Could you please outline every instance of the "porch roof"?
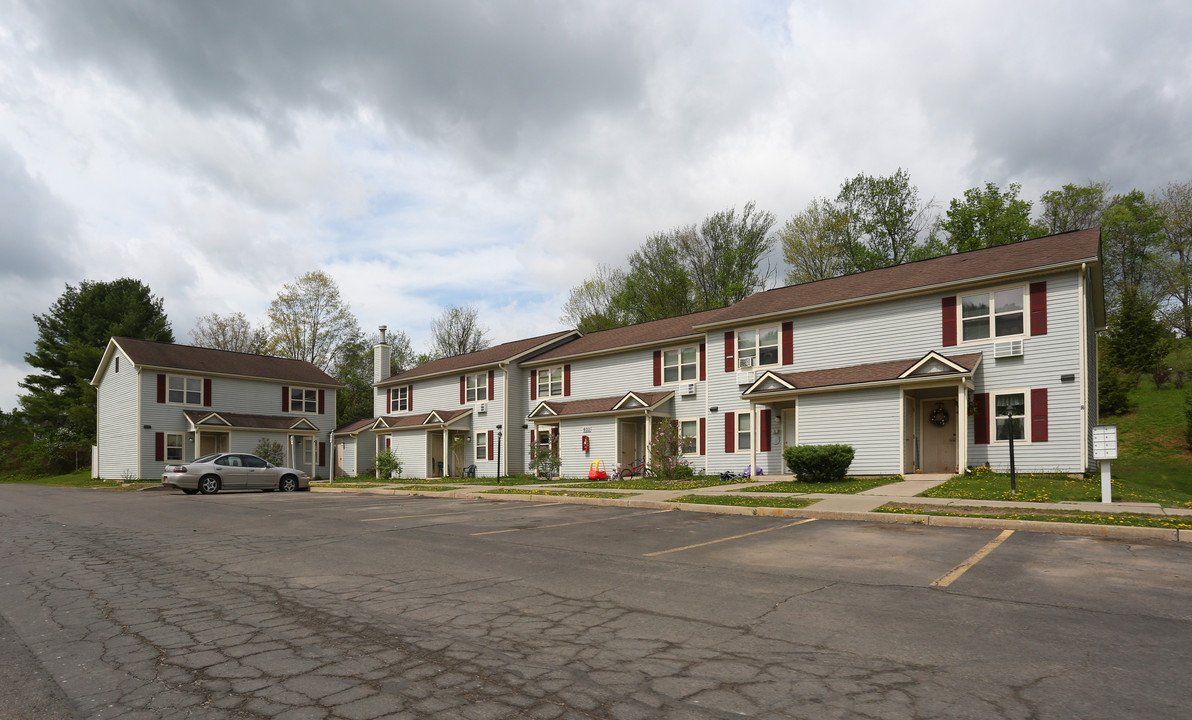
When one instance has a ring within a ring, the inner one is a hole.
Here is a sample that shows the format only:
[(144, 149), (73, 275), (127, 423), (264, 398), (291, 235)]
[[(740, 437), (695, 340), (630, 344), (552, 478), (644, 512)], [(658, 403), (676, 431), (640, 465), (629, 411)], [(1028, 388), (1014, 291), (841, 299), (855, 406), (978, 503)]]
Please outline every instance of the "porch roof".
[(401, 416), (381, 416), (373, 422), (372, 431), (383, 432), (387, 430), (399, 430), (422, 429), (430, 427), (441, 427), (449, 425), (464, 417), (472, 414), (472, 408), (452, 410), (433, 410), (427, 413)]
[(318, 428), (305, 417), (282, 416), (205, 411), (185, 410), (184, 414), (192, 429), (241, 429), (279, 431), (318, 432)]
[(545, 418), (618, 413), (651, 410), (656, 408), (674, 395), (674, 391), (661, 391), (657, 392), (630, 392), (622, 395), (600, 398), (569, 401), (541, 401), (528, 416), (531, 418)]
[(792, 373), (765, 372), (742, 395), (746, 397), (764, 396), (768, 394), (895, 381), (944, 377), (969, 377), (980, 364), (982, 356), (981, 352), (947, 356), (933, 351), (922, 357)]
[(356, 421), (347, 423), (335, 429), (335, 434), (357, 434), (361, 431), (368, 429), (376, 423), (376, 418), (366, 418)]

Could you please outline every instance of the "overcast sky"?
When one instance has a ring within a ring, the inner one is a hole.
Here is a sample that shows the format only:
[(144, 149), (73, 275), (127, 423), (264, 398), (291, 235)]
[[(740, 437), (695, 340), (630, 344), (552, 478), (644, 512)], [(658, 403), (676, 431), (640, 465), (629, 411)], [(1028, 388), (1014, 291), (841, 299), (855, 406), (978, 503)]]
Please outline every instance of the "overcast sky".
[(366, 332), (382, 323), (404, 330), (425, 350), (430, 319), (448, 305), (475, 302), (496, 343), (562, 328), (559, 310), (568, 292), (600, 262), (618, 264), (647, 236), (753, 200), (783, 221), (860, 172), (885, 175), (905, 167), (924, 198), (946, 203), (984, 181), (1021, 183), (1026, 200), (1069, 182), (1108, 180), (1118, 192), (1192, 180), (1192, 2), (1004, 1), (949, 2), (657, 2), (347, 2), (0, 0), (0, 408), (13, 408), (36, 334), (32, 314), (44, 313), (70, 282), (138, 277), (162, 298), (177, 340), (185, 343), (198, 315), (241, 311), (258, 323), (283, 283), (318, 267), (332, 274)]

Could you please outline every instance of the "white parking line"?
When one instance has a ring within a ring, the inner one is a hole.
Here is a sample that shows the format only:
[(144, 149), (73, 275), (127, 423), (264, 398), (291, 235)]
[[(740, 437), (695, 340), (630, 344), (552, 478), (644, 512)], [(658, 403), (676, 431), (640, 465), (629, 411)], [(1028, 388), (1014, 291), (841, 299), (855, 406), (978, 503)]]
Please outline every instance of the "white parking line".
[[(435, 517), (464, 514), (474, 514), (480, 510), (473, 509), (473, 510), (446, 512), (444, 513), (428, 513), (403, 515), (386, 517), (362, 519), (361, 522), (370, 522), (425, 517)], [(531, 508), (551, 506), (557, 506), (560, 504), (552, 502), (552, 503), (535, 504), (521, 507), (525, 508)], [(486, 508), (490, 511), (514, 508), (503, 506), (498, 507)]]
[[(664, 510), (659, 510), (602, 518), (553, 524), (522, 528), (513, 528), (500, 530), (472, 533), (473, 536), (478, 536), (508, 533), (542, 529), (563, 527), (575, 525), (587, 524), (651, 514), (655, 514), (671, 512), (675, 512), (675, 510), (668, 509)], [(551, 504), (558, 505), (558, 503), (549, 503)]]
[(803, 524), (814, 521), (817, 518), (808, 518), (802, 520), (774, 527), (700, 543), (645, 554), (644, 557), (652, 557), (710, 545), (737, 539)]

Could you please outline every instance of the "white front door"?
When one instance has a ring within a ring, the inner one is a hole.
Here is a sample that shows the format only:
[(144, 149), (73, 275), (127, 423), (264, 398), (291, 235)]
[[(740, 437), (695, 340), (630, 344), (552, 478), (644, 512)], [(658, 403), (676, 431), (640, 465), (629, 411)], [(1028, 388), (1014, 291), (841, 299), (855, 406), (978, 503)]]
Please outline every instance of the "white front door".
[(909, 397), (905, 400), (903, 424), (904, 443), (903, 450), (903, 474), (915, 473), (918, 468), (916, 452), (918, 435), (916, 405), (916, 401)]

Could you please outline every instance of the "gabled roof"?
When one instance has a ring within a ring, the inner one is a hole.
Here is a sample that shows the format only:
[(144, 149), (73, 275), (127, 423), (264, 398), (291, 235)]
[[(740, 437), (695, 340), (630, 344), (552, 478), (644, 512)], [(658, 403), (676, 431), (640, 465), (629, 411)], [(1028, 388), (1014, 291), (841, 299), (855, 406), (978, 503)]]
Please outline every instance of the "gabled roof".
[(334, 433), (338, 435), (342, 434), (349, 435), (354, 435), (373, 426), (376, 422), (376, 418), (367, 418), (347, 423), (335, 429)]
[(454, 410), (433, 410), (427, 413), (420, 413), (412, 415), (394, 416), (381, 416), (374, 421), (371, 430), (378, 431), (434, 427), (449, 425), (461, 418), (472, 414), (472, 408)]
[(276, 357), (119, 337), (112, 337), (91, 383), (98, 384), (117, 345), (137, 367), (267, 380), (333, 388), (343, 387), (336, 380), (310, 362)]
[(542, 401), (531, 411), (528, 417), (537, 418), (589, 415), (635, 411), (642, 411), (656, 408), (674, 395), (674, 391), (663, 391), (661, 392), (630, 392), (624, 395), (609, 397), (568, 401)]
[(483, 368), (501, 363), (511, 362), (569, 337), (579, 335), (578, 331), (568, 330), (505, 343), (472, 353), (444, 358), (428, 362), (388, 378), (375, 385), (380, 386), (397, 384), (414, 379)]
[(698, 325), (701, 330), (723, 325), (738, 324), (743, 320), (759, 319), (834, 305), (877, 300), (889, 295), (932, 291), (954, 285), (1079, 265), (1083, 263), (1095, 264), (1099, 262), (1100, 228), (1094, 228), (1033, 239), (997, 247), (971, 251), (757, 293), (731, 306), (711, 312), (712, 316)]
[(281, 416), (189, 410), (185, 410), (184, 414), (192, 427), (230, 428), (264, 430), (318, 431), (318, 428), (305, 417)]
[(762, 395), (769, 393), (816, 389), (912, 379), (971, 375), (981, 362), (982, 356), (981, 352), (958, 355), (945, 356), (933, 351), (922, 357), (826, 369), (788, 373), (767, 372), (757, 379), (742, 395), (747, 397)]
[(703, 339), (703, 330), (696, 330), (694, 326), (711, 321), (720, 310), (711, 310), (590, 333), (535, 357), (532, 361), (522, 364), (528, 366), (534, 366), (576, 357), (622, 351), (638, 347), (654, 346), (685, 339)]

